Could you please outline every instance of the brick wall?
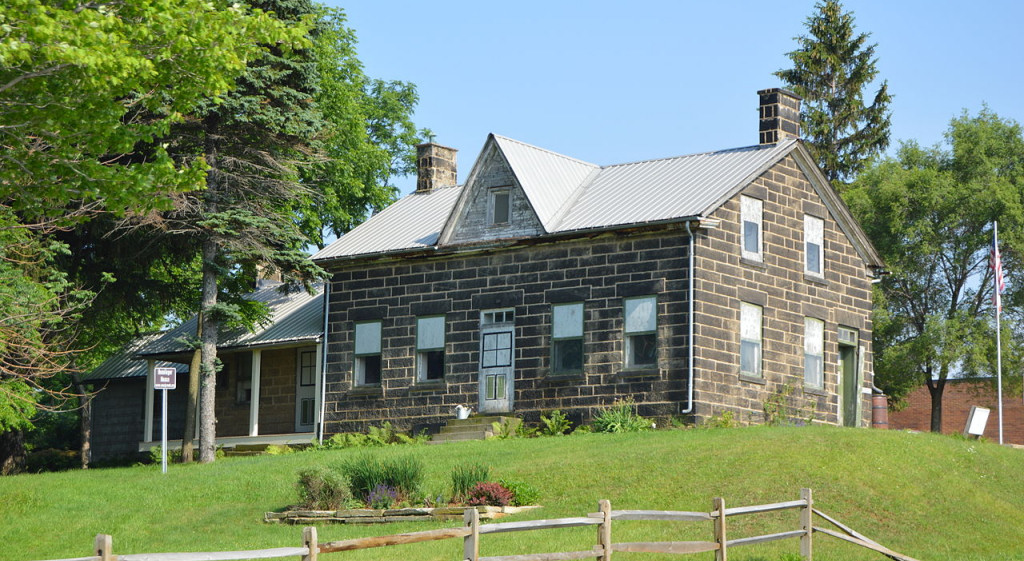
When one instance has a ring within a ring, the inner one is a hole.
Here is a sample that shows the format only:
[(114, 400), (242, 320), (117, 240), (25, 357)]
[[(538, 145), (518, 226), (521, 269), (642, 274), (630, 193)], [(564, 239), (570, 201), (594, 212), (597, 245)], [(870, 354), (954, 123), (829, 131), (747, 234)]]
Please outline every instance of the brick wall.
[[(740, 245), (742, 240), (739, 194), (727, 202), (712, 215), (721, 220), (721, 226), (698, 236), (696, 288), (696, 364), (697, 420), (729, 410), (744, 421), (762, 422), (765, 401), (770, 395), (792, 391), (785, 401), (798, 418), (839, 423), (839, 387), (837, 325), (857, 328), (864, 355), (863, 388), (871, 388), (871, 291), (864, 264), (791, 156), (786, 158), (755, 180), (742, 193), (763, 201), (763, 263), (741, 259)], [(744, 301), (763, 307), (763, 380), (741, 380), (739, 375), (740, 303)], [(812, 317), (825, 321), (824, 391), (804, 388), (804, 317)], [(824, 219), (824, 279), (809, 277), (804, 273), (804, 213)], [(862, 411), (861, 427), (870, 425), (870, 396), (862, 395), (859, 400)]]
[[(971, 406), (987, 407), (991, 410), (984, 434), (986, 438), (998, 443), (998, 413), (997, 392), (993, 381), (983, 380), (949, 380), (945, 386), (943, 398), (942, 433), (946, 434), (963, 433)], [(905, 429), (923, 431), (929, 431), (931, 424), (931, 397), (927, 387), (923, 385), (913, 391), (907, 398), (907, 405), (902, 411), (889, 411), (889, 428), (894, 429)], [(1003, 442), (1024, 445), (1024, 402), (1019, 395), (1008, 395), (1004, 386), (1003, 403)]]
[[(502, 251), (434, 258), (420, 262), (361, 263), (333, 271), (329, 310), (326, 420), (328, 432), (359, 430), (386, 419), (405, 429), (439, 424), (450, 417), (453, 405), (467, 404), (477, 408), (480, 314), (483, 309), (509, 307), (515, 308), (515, 383), (514, 406), (516, 413), (535, 421), (541, 412), (558, 408), (578, 419), (589, 418), (594, 409), (626, 396), (641, 402), (641, 414), (664, 418), (678, 412), (678, 404), (685, 396), (685, 303), (687, 235), (677, 229), (653, 234), (607, 234), (598, 238), (515, 248)], [(657, 294), (658, 298), (658, 368), (644, 371), (623, 371), (623, 297)], [(584, 375), (552, 376), (550, 372), (551, 304), (584, 301)], [(446, 314), (446, 372), (443, 382), (417, 382), (415, 372), (415, 320), (418, 315)], [(382, 383), (380, 387), (352, 387), (354, 321), (382, 319)]]

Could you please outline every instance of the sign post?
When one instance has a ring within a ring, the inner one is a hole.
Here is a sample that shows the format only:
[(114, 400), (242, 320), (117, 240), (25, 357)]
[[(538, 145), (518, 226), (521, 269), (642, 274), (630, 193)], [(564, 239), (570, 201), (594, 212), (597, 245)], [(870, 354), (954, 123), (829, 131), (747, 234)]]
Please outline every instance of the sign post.
[(160, 367), (154, 369), (154, 389), (162, 390), (162, 444), (161, 448), (162, 462), (162, 473), (166, 474), (167, 470), (167, 426), (168, 390), (172, 390), (176, 388), (176, 369), (171, 367)]

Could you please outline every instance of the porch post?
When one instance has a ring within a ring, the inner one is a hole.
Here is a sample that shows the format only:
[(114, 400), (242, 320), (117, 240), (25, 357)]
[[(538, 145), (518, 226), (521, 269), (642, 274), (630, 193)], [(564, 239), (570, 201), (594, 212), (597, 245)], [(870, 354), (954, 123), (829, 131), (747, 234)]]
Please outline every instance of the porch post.
[(261, 365), (261, 350), (257, 349), (252, 351), (251, 370), (251, 397), (249, 423), (249, 436), (259, 436), (259, 429), (258, 425), (259, 421), (260, 383)]
[(153, 442), (154, 413), (154, 402), (155, 364), (155, 360), (151, 359), (147, 359), (147, 373), (145, 395), (144, 431), (143, 442)]
[(322, 374), (323, 370), (322, 366), (323, 360), (323, 342), (316, 344), (315, 390), (314, 415), (314, 437), (322, 441), (323, 436), (322, 419), (323, 395), (322, 397), (323, 385)]

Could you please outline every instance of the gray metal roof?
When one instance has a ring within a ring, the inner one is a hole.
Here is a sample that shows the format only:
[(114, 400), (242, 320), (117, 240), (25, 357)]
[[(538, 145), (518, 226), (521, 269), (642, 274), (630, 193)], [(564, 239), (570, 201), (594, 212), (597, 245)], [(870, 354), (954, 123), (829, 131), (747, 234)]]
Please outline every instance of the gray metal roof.
[(414, 192), (389, 206), (312, 256), (313, 260), (327, 259), (365, 254), (375, 254), (433, 247), (462, 189), (454, 186), (434, 189), (428, 192)]
[[(160, 337), (163, 333), (157, 332), (140, 336), (129, 343), (115, 355), (109, 358), (92, 371), (85, 374), (81, 377), (82, 381), (95, 381), (126, 378), (145, 377), (147, 373), (147, 362), (136, 357), (140, 350)], [(156, 361), (155, 367), (171, 367), (176, 368), (179, 374), (188, 372), (188, 365), (177, 364), (164, 361)]]
[[(509, 165), (547, 234), (610, 229), (707, 216), (779, 160), (791, 154), (822, 186), (820, 194), (871, 267), (882, 267), (881, 260), (838, 196), (813, 164), (803, 164), (809, 157), (797, 139), (786, 139), (774, 145), (754, 146), (683, 156), (600, 167), (517, 141), (491, 134), (481, 154), (487, 154), (490, 142), (496, 145)], [(439, 235), (455, 226), (453, 208), (464, 195), (465, 186), (441, 188), (425, 193), (415, 192), (390, 206), (313, 256), (314, 261), (372, 256), (405, 251), (438, 249)], [(471, 172), (468, 188), (472, 189), (475, 181)]]
[[(246, 297), (266, 304), (269, 308), (269, 323), (250, 332), (240, 327), (220, 333), (218, 348), (253, 348), (274, 346), (293, 342), (316, 341), (321, 338), (323, 329), (323, 307), (322, 286), (317, 286), (314, 295), (303, 291), (284, 293), (280, 291), (281, 283), (263, 281), (261, 287)], [(195, 337), (197, 317), (193, 317), (174, 328), (161, 333), (159, 337), (137, 350), (137, 356), (154, 356), (179, 354), (191, 350), (183, 341)]]
[(600, 172), (600, 167), (594, 164), (588, 163), (498, 135), (492, 135), (495, 141), (519, 182), (541, 223), (547, 232), (553, 232), (561, 210), (568, 208), (571, 204), (574, 194), (594, 176)]
[(706, 216), (719, 205), (790, 151), (796, 144), (796, 140), (787, 140), (774, 145), (749, 147), (603, 167), (591, 183), (581, 186), (579, 194), (570, 208), (552, 231), (556, 232), (630, 225), (688, 217)]

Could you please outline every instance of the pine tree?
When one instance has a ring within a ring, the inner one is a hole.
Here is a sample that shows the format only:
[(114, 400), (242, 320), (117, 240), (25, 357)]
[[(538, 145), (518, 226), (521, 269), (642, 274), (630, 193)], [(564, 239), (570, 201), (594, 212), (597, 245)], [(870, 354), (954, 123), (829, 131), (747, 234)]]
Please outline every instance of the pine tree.
[(835, 185), (852, 180), (870, 160), (887, 148), (890, 136), (890, 115), (888, 107), (891, 100), (886, 81), (882, 82), (869, 106), (865, 105), (863, 94), (865, 89), (877, 76), (875, 44), (867, 44), (869, 33), (856, 34), (852, 12), (844, 12), (842, 4), (836, 0), (826, 0), (815, 5), (816, 12), (805, 21), (809, 34), (796, 37), (799, 48), (787, 54), (793, 63), (793, 68), (776, 71), (775, 75), (785, 81), (790, 89), (803, 98), (802, 125), (810, 150), (828, 179)]

